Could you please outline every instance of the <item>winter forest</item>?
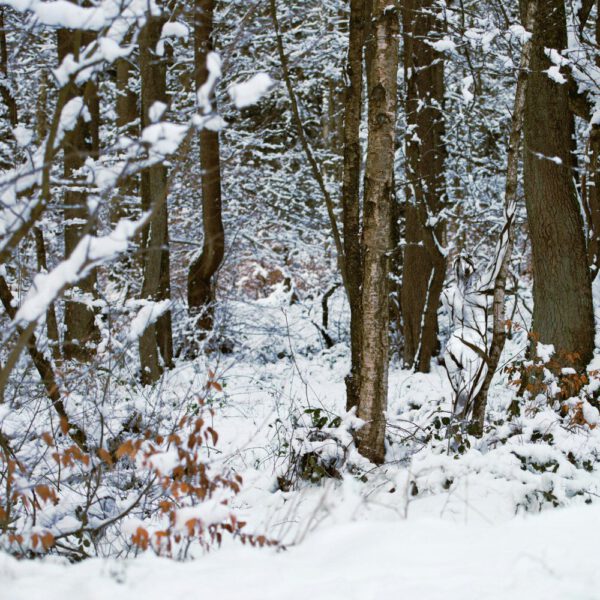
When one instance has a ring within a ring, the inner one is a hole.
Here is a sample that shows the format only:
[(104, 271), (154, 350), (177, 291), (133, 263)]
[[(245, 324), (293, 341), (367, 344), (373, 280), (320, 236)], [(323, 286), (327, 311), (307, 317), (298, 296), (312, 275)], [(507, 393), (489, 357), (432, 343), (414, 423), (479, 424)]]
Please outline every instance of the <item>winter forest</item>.
[(313, 599), (600, 599), (600, 572), (595, 561), (600, 520), (600, 340), (595, 328), (600, 312), (600, 0), (0, 0), (0, 600), (215, 598), (219, 600)]

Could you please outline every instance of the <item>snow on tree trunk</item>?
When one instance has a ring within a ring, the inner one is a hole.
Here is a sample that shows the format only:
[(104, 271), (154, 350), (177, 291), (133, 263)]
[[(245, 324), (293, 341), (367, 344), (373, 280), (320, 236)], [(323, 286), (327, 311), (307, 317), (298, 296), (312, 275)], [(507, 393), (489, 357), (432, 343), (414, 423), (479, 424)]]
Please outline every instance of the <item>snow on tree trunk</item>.
[(372, 30), (367, 44), (371, 45), (370, 52), (368, 86), (368, 143), (365, 173), (363, 245), (363, 264), (361, 342), (359, 377), (358, 414), (366, 423), (358, 433), (358, 448), (363, 455), (375, 463), (383, 463), (385, 456), (385, 412), (387, 405), (389, 348), (389, 308), (388, 279), (391, 243), (391, 206), (393, 191), (393, 172), (397, 110), (397, 85), (399, 34), (398, 10), (387, 0), (374, 0), (372, 12)]
[(407, 92), (406, 105), (407, 130), (405, 135), (407, 175), (406, 196), (406, 243), (403, 262), (401, 297), (404, 341), (404, 363), (423, 372), (429, 372), (431, 359), (438, 345), (437, 336), (438, 331), (437, 314), (446, 272), (446, 259), (443, 248), (445, 233), (445, 222), (441, 215), (445, 201), (444, 142), (445, 128), (443, 112), (444, 94), (444, 64), (442, 54), (434, 48), (432, 35), (440, 32), (442, 24), (435, 10), (435, 3), (431, 0), (406, 0), (402, 5), (403, 19), (404, 69)]

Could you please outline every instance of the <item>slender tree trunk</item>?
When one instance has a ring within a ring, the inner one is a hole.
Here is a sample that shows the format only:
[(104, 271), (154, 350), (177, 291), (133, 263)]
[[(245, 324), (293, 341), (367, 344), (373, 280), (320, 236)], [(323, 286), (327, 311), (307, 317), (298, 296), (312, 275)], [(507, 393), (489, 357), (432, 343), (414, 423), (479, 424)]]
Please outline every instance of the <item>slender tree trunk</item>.
[(358, 373), (360, 365), (361, 299), (362, 265), (360, 231), (360, 197), (361, 149), (359, 136), (362, 112), (363, 76), (363, 53), (366, 31), (369, 22), (367, 18), (369, 0), (351, 0), (350, 7), (349, 43), (346, 71), (347, 79), (344, 114), (343, 147), (344, 147), (342, 196), (343, 219), (343, 242), (347, 275), (346, 280), (350, 311), (351, 355), (351, 369), (346, 378), (347, 411), (358, 404)]
[[(511, 125), (507, 155), (507, 168), (504, 211), (504, 224), (499, 240), (492, 271), (493, 299), (492, 315), (493, 319), (492, 340), (488, 355), (487, 371), (481, 387), (474, 401), (473, 409), (474, 434), (481, 435), (483, 430), (489, 390), (503, 351), (506, 339), (506, 321), (505, 306), (506, 284), (513, 247), (514, 233), (514, 223), (516, 214), (519, 167), (519, 151), (523, 126), (526, 95), (532, 48), (532, 40), (530, 39), (524, 43), (520, 64)], [(534, 29), (538, 0), (529, 0), (525, 26), (529, 32)]]
[(49, 129), (48, 114), (48, 97), (49, 79), (47, 69), (42, 69), (39, 75), (37, 100), (36, 107), (36, 128), (37, 138), (41, 144), (48, 134)]
[[(47, 335), (51, 346), (52, 356), (56, 362), (62, 359), (60, 344), (60, 338), (57, 318), (54, 303), (51, 303), (46, 312), (46, 321)], [(35, 227), (34, 232), (36, 248), (36, 254), (38, 267), (38, 271), (43, 272), (48, 272), (46, 245), (43, 232), (40, 227)]]
[[(116, 110), (116, 121), (120, 134), (125, 135), (133, 139), (137, 139), (139, 132), (139, 122), (138, 97), (131, 87), (131, 83), (133, 67), (128, 58), (121, 58), (116, 61), (116, 85), (117, 89)], [(120, 187), (119, 192), (112, 201), (110, 215), (111, 221), (114, 225), (122, 218), (131, 218), (135, 212), (133, 209), (138, 191), (137, 181), (135, 177), (127, 177)]]
[(591, 271), (592, 278), (596, 276), (600, 268), (600, 126), (593, 124), (591, 128), (589, 143), (589, 155), (590, 159), (585, 177), (585, 182), (584, 199), (589, 230), (588, 253), (588, 260)]
[[(133, 66), (128, 58), (121, 58), (116, 61), (116, 87), (117, 91), (116, 108), (116, 123), (120, 134), (135, 140), (139, 138), (140, 121), (140, 114), (138, 108), (138, 94), (132, 89)], [(139, 177), (134, 174), (123, 179), (116, 194), (112, 197), (110, 207), (110, 219), (113, 226), (124, 218), (134, 219), (139, 217), (140, 202)], [(143, 235), (136, 236), (135, 245), (122, 259), (119, 271), (111, 271), (110, 276), (115, 280), (124, 278), (126, 282), (125, 293), (127, 298), (131, 298), (136, 292), (138, 288), (136, 282), (140, 280), (140, 275), (143, 269), (143, 254), (141, 250)]]
[[(37, 137), (40, 142), (46, 139), (48, 132), (47, 104), (48, 98), (48, 76), (46, 68), (41, 70), (40, 77), (36, 108), (36, 127)], [(54, 302), (49, 307), (46, 314), (47, 335), (52, 345), (52, 352), (53, 358), (57, 361), (62, 359), (58, 321)], [(46, 244), (42, 227), (35, 227), (34, 232), (36, 243), (36, 252), (39, 271), (48, 269)]]
[[(76, 172), (84, 166), (86, 158), (98, 152), (98, 123), (97, 96), (94, 84), (90, 82), (80, 89), (71, 83), (66, 101), (77, 96), (83, 96), (91, 117), (90, 123), (86, 123), (82, 116), (73, 130), (66, 133), (63, 144), (64, 154), (64, 175), (66, 180), (72, 180)], [(66, 358), (84, 361), (89, 361), (94, 352), (94, 346), (100, 339), (100, 334), (95, 322), (95, 313), (86, 303), (75, 300), (65, 300), (65, 319), (64, 354)], [(69, 257), (90, 225), (89, 221), (91, 217), (87, 205), (87, 192), (68, 188), (64, 194), (64, 225), (65, 256)], [(57, 32), (57, 42), (59, 63), (71, 52), (77, 59), (82, 48), (86, 42), (93, 41), (89, 33), (62, 29)], [(95, 295), (96, 274), (93, 270), (89, 275), (79, 281), (78, 288), (86, 294)]]
[[(592, 278), (596, 276), (600, 268), (600, 126), (592, 123), (591, 128), (588, 153), (590, 159), (582, 188), (584, 196), (584, 204), (589, 228), (588, 255)], [(597, 12), (595, 26), (595, 33), (596, 45), (600, 46), (600, 0), (596, 0)], [(588, 12), (581, 17), (585, 20), (595, 2), (588, 2), (583, 7)], [(596, 66), (600, 68), (600, 55), (597, 51), (595, 58)]]
[[(202, 251), (191, 263), (188, 274), (188, 302), (190, 313), (198, 317), (197, 326), (203, 332), (211, 330), (213, 325), (213, 305), (215, 298), (215, 283), (214, 278), (224, 258), (225, 239), (222, 218), (221, 178), (219, 132), (203, 129), (199, 133), (200, 151), (200, 163), (202, 171), (202, 215), (204, 238)], [(198, 90), (208, 79), (207, 56), (212, 49), (212, 41), (214, 0), (196, 0), (194, 16), (195, 55), (195, 82)], [(213, 93), (211, 102), (214, 110), (216, 101)]]
[[(391, 341), (393, 352), (397, 351), (400, 357), (403, 350), (403, 326), (401, 304), (401, 287), (403, 267), (403, 242), (405, 235), (406, 216), (405, 212), (406, 204), (403, 199), (398, 198), (396, 175), (394, 171), (393, 188), (394, 192), (391, 210), (391, 251), (389, 285), (390, 307), (390, 331), (392, 335)], [(398, 141), (396, 141), (396, 151), (398, 148)]]
[[(142, 206), (143, 210), (154, 210), (145, 238), (144, 272), (141, 297), (153, 302), (170, 299), (170, 279), (167, 196), (167, 169), (160, 163), (147, 168), (142, 174), (141, 186)], [(159, 17), (148, 15), (146, 24), (139, 35), (140, 57), (142, 128), (150, 125), (149, 110), (156, 101), (166, 103), (166, 64), (155, 52), (164, 21), (163, 17)], [(162, 368), (159, 353), (165, 366), (170, 368), (173, 363), (172, 322), (171, 312), (167, 311), (155, 323), (148, 326), (140, 338), (141, 377), (143, 383), (150, 384), (158, 380), (162, 372)]]
[(440, 22), (436, 15), (434, 0), (404, 0), (403, 6), (404, 71), (407, 89), (406, 104), (407, 126), (406, 142), (406, 222), (405, 237), (406, 245), (403, 262), (401, 297), (404, 341), (404, 361), (407, 366), (412, 366), (423, 372), (429, 372), (431, 359), (438, 346), (437, 337), (438, 329), (437, 316), (446, 270), (446, 260), (443, 250), (445, 234), (445, 223), (440, 213), (445, 203), (444, 140), (445, 129), (443, 113), (444, 91), (444, 77), (443, 58), (430, 44), (431, 34), (440, 32)]
[(372, 35), (369, 40), (370, 52), (368, 86), (368, 142), (366, 162), (364, 200), (362, 307), (358, 405), (358, 416), (366, 422), (357, 435), (358, 450), (366, 457), (379, 465), (385, 459), (385, 411), (387, 407), (389, 344), (389, 307), (388, 280), (391, 245), (391, 206), (393, 194), (393, 173), (397, 108), (397, 83), (399, 40), (399, 28), (398, 11), (389, 0), (374, 0), (372, 7)]
[(574, 125), (573, 116), (569, 109), (567, 88), (551, 79), (546, 71), (552, 66), (545, 49), (550, 48), (560, 51), (567, 46), (567, 34), (564, 0), (547, 0), (540, 5), (534, 31), (529, 84), (527, 88), (524, 131), (525, 135), (525, 194), (532, 248), (534, 281), (533, 292), (534, 302), (533, 331), (543, 343), (552, 344), (566, 363), (582, 369), (591, 358), (594, 346), (594, 322), (590, 275), (587, 256), (583, 221), (574, 182), (572, 148)]
[(297, 98), (290, 74), (289, 63), (284, 47), (277, 14), (277, 0), (270, 0), (271, 15), (275, 30), (277, 46), (281, 64), (283, 76), (290, 100), (292, 119), (299, 137), (301, 145), (311, 168), (314, 178), (322, 193), (328, 215), (337, 254), (337, 261), (340, 274), (346, 290), (348, 289), (346, 278), (345, 255), (342, 238), (338, 227), (333, 200), (330, 195), (316, 158), (309, 143), (304, 127)]
[(9, 121), (13, 128), (17, 126), (18, 122), (18, 115), (16, 99), (12, 89), (12, 85), (9, 78), (8, 67), (8, 48), (6, 36), (5, 11), (5, 7), (0, 7), (0, 92), (7, 108)]

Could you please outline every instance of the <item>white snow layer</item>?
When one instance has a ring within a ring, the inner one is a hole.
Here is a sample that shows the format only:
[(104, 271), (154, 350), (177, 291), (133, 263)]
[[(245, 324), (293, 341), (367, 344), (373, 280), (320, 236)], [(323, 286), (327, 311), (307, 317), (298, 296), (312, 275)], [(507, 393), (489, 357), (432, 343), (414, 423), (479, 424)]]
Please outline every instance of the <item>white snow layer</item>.
[(245, 82), (234, 84), (229, 87), (229, 94), (237, 108), (243, 108), (257, 103), (272, 87), (274, 82), (267, 73), (257, 73)]
[(436, 51), (441, 52), (453, 52), (456, 48), (456, 43), (448, 38), (445, 38), (440, 40), (433, 42), (426, 40), (426, 43), (433, 47)]
[(0, 555), (0, 597), (4, 600), (60, 600), (76, 597), (80, 600), (158, 600), (181, 598), (217, 598), (221, 600), (307, 600), (351, 600), (407, 598), (478, 600), (566, 600), (599, 598), (600, 571), (597, 567), (597, 532), (600, 521), (600, 507), (579, 507), (547, 512), (528, 518), (517, 518), (507, 524), (490, 526), (480, 523), (452, 523), (433, 518), (377, 522), (353, 522), (322, 529), (298, 546), (279, 553), (271, 549), (258, 550), (234, 544), (195, 561), (178, 563), (148, 555), (127, 561), (92, 559), (73, 565), (52, 560), (19, 562), (6, 555)]
[(19, 324), (29, 323), (38, 320), (66, 286), (74, 284), (86, 275), (90, 269), (126, 251), (130, 240), (142, 225), (146, 218), (138, 221), (121, 220), (112, 232), (107, 235), (99, 237), (84, 235), (68, 259), (64, 260), (48, 273), (41, 273), (36, 276), (25, 300), (17, 312), (14, 321)]
[(132, 321), (130, 326), (129, 337), (130, 340), (135, 340), (139, 338), (150, 325), (154, 323), (171, 307), (171, 300), (164, 300), (159, 302), (149, 302), (142, 307)]

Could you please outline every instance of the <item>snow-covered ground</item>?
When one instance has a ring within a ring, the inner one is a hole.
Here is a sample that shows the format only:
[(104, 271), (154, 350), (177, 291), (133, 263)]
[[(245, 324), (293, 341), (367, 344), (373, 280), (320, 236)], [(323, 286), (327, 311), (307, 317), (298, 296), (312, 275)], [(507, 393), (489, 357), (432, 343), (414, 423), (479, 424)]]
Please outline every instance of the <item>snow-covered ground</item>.
[[(216, 449), (208, 449), (213, 464), (225, 466), (243, 476), (243, 488), (230, 505), (237, 516), (248, 523), (247, 530), (280, 541), (286, 550), (251, 548), (231, 539), (208, 554), (192, 548), (193, 560), (179, 563), (147, 554), (127, 559), (92, 559), (73, 565), (52, 557), (22, 562), (0, 553), (0, 600), (121, 600), (167, 600), (183, 598), (260, 599), (384, 600), (401, 597), (431, 599), (600, 599), (600, 570), (596, 567), (600, 506), (593, 505), (600, 492), (597, 468), (600, 445), (600, 428), (569, 427), (543, 397), (524, 403), (520, 417), (506, 418), (515, 393), (501, 377), (492, 392), (488, 414), (490, 429), (481, 440), (464, 438), (465, 448), (455, 449), (442, 420), (448, 417), (453, 395), (443, 368), (437, 365), (428, 376), (392, 367), (390, 375), (387, 461), (381, 468), (365, 463), (351, 446), (344, 448), (345, 379), (349, 354), (344, 342), (324, 349), (312, 305), (289, 305), (284, 293), (261, 302), (231, 307), (229, 331), (241, 330), (235, 353), (180, 363), (155, 390), (146, 389), (133, 403), (141, 410), (168, 412), (169, 406), (188, 409), (196, 390), (203, 390), (209, 368), (223, 388), (212, 390), (208, 400), (215, 412), (213, 425), (220, 435)], [(339, 478), (327, 478), (315, 483), (299, 478), (294, 454), (314, 447), (323, 457), (342, 453)], [(306, 438), (314, 417), (326, 417), (325, 430), (341, 443), (329, 439), (315, 445)], [(334, 302), (329, 333), (335, 338), (342, 309)], [(130, 531), (140, 517), (132, 515), (121, 522), (123, 532)], [(62, 502), (47, 523), (60, 529)], [(119, 399), (107, 417), (121, 418)], [(517, 339), (506, 349), (509, 357), (519, 352)]]
[(597, 564), (600, 507), (582, 507), (556, 510), (525, 518), (520, 517), (501, 525), (486, 525), (479, 522), (452, 523), (435, 518), (382, 521), (378, 523), (354, 522), (322, 528), (301, 544), (281, 552), (240, 547), (229, 547), (192, 562), (180, 563), (148, 556), (124, 561), (95, 559), (69, 566), (50, 559), (43, 562), (19, 562), (6, 556), (0, 557), (0, 599), (5, 600), (167, 600), (183, 598), (211, 598), (221, 600), (354, 600), (391, 600), (397, 598), (460, 600), (597, 600), (600, 596), (600, 571)]

